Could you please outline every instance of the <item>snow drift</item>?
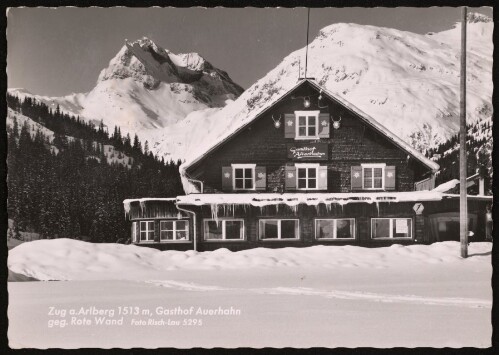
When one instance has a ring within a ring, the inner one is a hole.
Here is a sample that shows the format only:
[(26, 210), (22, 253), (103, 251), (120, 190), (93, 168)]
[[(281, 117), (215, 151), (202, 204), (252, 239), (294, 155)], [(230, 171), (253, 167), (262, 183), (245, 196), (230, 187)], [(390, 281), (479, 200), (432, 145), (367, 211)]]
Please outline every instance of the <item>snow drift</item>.
[(490, 262), (491, 244), (486, 242), (472, 243), (470, 247), (470, 255), (477, 255), (468, 259), (461, 259), (459, 255), (460, 246), (458, 242), (443, 242), (430, 245), (419, 245), (403, 246), (395, 244), (389, 247), (377, 248), (367, 248), (355, 246), (317, 246), (302, 248), (291, 248), (273, 249), (259, 248), (235, 252), (223, 248), (212, 252), (178, 251), (159, 251), (153, 248), (116, 244), (96, 244), (70, 239), (56, 239), (34, 241), (20, 245), (9, 252), (8, 267), (12, 272), (42, 280), (89, 280), (116, 279), (141, 280), (163, 277), (172, 271), (189, 270), (246, 270), (284, 268), (315, 268), (340, 270), (346, 268), (392, 268), (431, 264)]

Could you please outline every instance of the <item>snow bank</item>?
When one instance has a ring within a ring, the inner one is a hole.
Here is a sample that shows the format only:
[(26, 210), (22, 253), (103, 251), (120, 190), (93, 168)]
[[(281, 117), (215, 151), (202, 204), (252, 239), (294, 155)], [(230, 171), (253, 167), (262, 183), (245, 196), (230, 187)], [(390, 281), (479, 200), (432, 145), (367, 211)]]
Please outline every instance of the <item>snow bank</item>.
[(223, 248), (212, 252), (178, 251), (159, 251), (155, 249), (131, 245), (111, 244), (95, 244), (71, 239), (36, 240), (21, 245), (9, 251), (8, 266), (12, 272), (43, 280), (143, 280), (164, 278), (169, 272), (187, 270), (253, 270), (257, 268), (269, 269), (292, 268), (340, 269), (345, 268), (375, 268), (422, 267), (427, 264), (468, 263), (482, 262), (490, 264), (491, 243), (483, 242), (471, 244), (469, 254), (474, 256), (467, 259), (460, 259), (460, 244), (456, 242), (443, 242), (430, 245), (414, 245), (408, 246), (396, 245), (380, 248), (367, 248), (355, 246), (317, 246), (302, 248), (290, 248), (274, 249), (258, 248), (236, 252), (232, 252)]

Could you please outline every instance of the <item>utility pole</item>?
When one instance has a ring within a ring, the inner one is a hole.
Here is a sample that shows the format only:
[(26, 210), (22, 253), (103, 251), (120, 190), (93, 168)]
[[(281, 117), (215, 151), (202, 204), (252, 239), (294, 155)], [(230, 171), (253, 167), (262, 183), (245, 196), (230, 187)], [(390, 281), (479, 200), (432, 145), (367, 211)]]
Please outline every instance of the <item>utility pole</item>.
[(460, 85), (460, 159), (459, 163), (460, 169), (460, 234), (461, 256), (463, 258), (467, 258), (468, 254), (468, 224), (467, 201), (467, 186), (466, 182), (467, 174), (466, 147), (466, 75), (466, 38), (467, 16), (467, 8), (463, 6), (462, 13), (461, 40), (461, 62)]

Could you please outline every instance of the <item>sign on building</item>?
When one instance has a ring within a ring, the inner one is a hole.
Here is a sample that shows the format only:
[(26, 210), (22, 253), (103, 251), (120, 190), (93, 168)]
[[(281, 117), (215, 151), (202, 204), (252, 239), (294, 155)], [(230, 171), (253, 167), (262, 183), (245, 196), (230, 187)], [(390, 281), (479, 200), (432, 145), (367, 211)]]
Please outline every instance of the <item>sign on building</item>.
[(288, 159), (297, 160), (328, 160), (328, 143), (294, 143), (287, 145), (287, 155)]

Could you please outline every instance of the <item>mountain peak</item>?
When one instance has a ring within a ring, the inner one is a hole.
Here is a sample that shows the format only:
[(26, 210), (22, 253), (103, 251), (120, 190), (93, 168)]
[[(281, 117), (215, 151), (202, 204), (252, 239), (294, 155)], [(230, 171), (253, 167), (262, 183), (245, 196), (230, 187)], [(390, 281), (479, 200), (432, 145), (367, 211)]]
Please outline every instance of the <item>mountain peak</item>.
[(161, 47), (146, 36), (134, 41), (125, 40), (125, 44), (111, 61), (106, 69), (102, 70), (99, 76), (99, 82), (111, 79), (124, 79), (131, 78), (135, 81), (142, 83), (147, 89), (156, 89), (161, 83), (172, 84), (170, 83), (190, 84), (201, 81), (210, 81), (210, 86), (216, 85), (223, 91), (238, 96), (243, 90), (231, 80), (227, 73), (216, 68), (198, 53), (188, 53), (176, 54)]

